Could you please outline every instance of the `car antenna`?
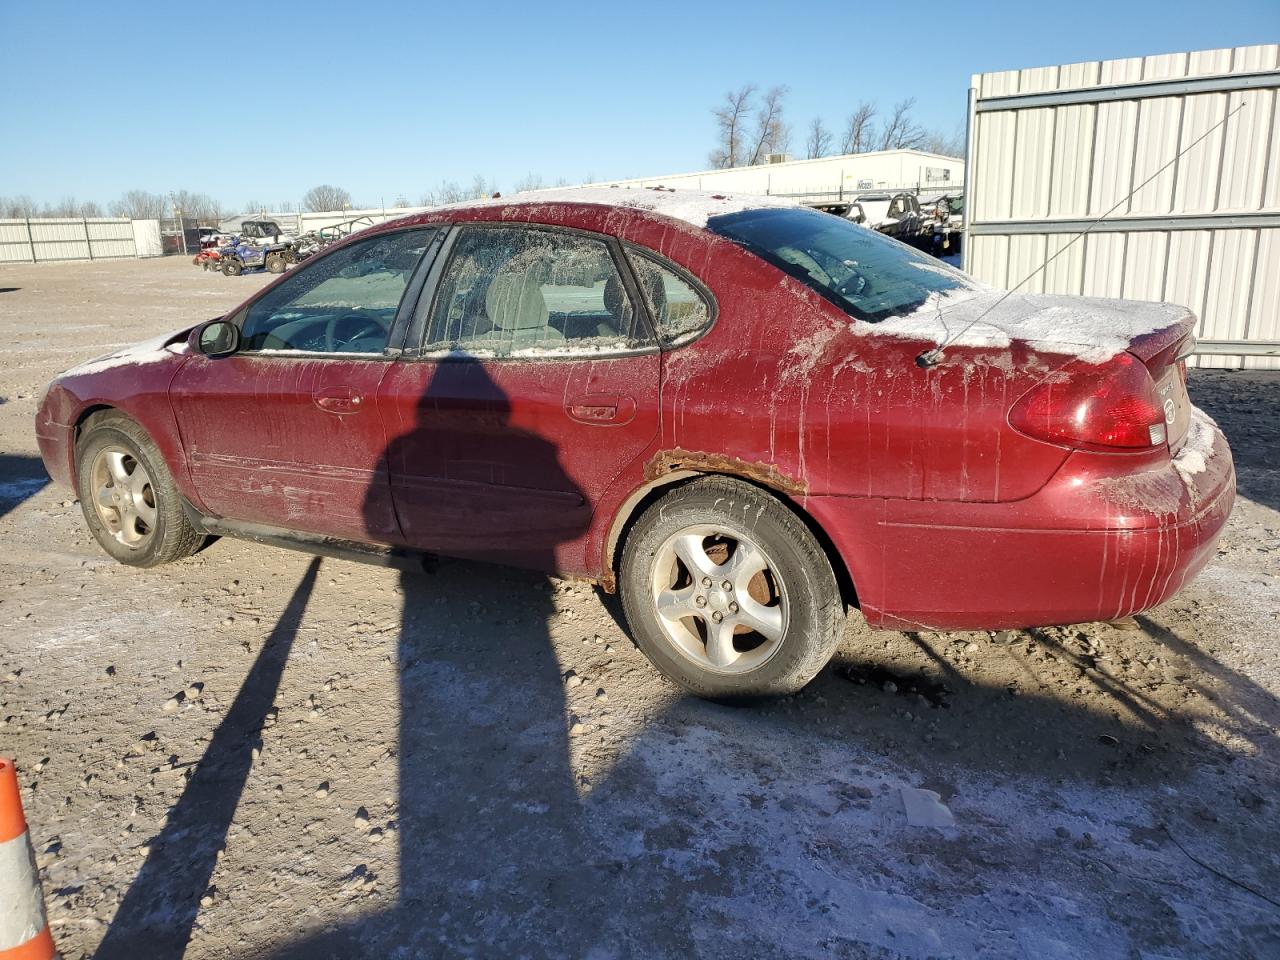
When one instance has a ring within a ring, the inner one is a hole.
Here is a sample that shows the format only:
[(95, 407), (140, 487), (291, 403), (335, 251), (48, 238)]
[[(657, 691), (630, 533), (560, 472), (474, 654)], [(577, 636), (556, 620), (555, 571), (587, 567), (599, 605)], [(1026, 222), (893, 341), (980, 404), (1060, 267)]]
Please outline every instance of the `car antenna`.
[(1032, 279), (1063, 253), (1088, 234), (1144, 187), (1155, 179), (1184, 155), (1225, 123), (1247, 103), (1243, 99), (1219, 121), (1211, 126), (1140, 184), (1135, 187), (1108, 210), (1049, 257), (1016, 285), (1007, 290), (975, 318), (953, 334), (949, 334), (937, 346), (923, 352), (916, 357), (916, 366), (926, 369), (936, 366), (945, 358), (944, 350), (989, 314), (1006, 299)]

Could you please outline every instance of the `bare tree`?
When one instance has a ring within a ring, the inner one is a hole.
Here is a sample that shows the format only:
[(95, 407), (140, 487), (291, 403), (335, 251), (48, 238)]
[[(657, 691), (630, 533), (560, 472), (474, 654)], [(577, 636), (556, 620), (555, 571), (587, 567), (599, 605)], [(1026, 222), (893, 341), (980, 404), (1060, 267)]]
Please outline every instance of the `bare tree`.
[(806, 142), (806, 155), (809, 160), (825, 156), (829, 153), (833, 135), (824, 127), (821, 117), (815, 117), (811, 122)]
[(474, 199), (490, 197), (498, 193), (498, 185), (496, 181), (489, 181), (482, 175), (476, 174), (473, 179), (471, 187), (467, 199)]
[(514, 188), (515, 192), (522, 192), (541, 189), (545, 186), (543, 179), (540, 175), (536, 175), (532, 173), (528, 173), (520, 180), (516, 183)]
[(717, 123), (718, 145), (709, 158), (713, 167), (730, 169), (743, 163), (744, 145), (747, 139), (746, 127), (748, 115), (753, 105), (753, 100), (757, 87), (753, 84), (744, 84), (740, 88), (726, 93), (722, 105), (712, 111)]
[(489, 197), (497, 191), (497, 182), (489, 181), (482, 175), (476, 174), (470, 187), (463, 187), (454, 181), (444, 181), (436, 188), (424, 194), (419, 202), (424, 206), (433, 206)]
[(162, 195), (141, 190), (126, 191), (118, 200), (111, 203), (109, 208), (112, 216), (125, 217), (132, 219), (159, 219), (167, 215), (167, 200)]
[(81, 201), (69, 195), (54, 203), (46, 203), (40, 211), (40, 216), (53, 218), (98, 217), (102, 215), (100, 206), (95, 201)]
[(307, 210), (315, 212), (340, 210), (351, 204), (351, 195), (344, 189), (328, 184), (322, 184), (312, 188), (303, 196), (302, 201)]
[(181, 190), (170, 193), (172, 208), (177, 210), (183, 217), (215, 222), (224, 218), (227, 212), (219, 201), (204, 193), (198, 193), (186, 190)]
[(897, 103), (886, 120), (880, 132), (880, 150), (911, 148), (918, 147), (926, 137), (926, 131), (911, 118), (910, 114), (915, 104), (915, 98), (908, 98)]
[(949, 136), (938, 129), (927, 133), (919, 144), (919, 148), (928, 152), (950, 157), (963, 158), (965, 153), (966, 139), (966, 131), (965, 126), (962, 121)]
[(873, 102), (862, 101), (847, 119), (844, 136), (841, 145), (841, 153), (846, 154), (859, 153), (868, 150), (874, 141), (874, 128), (873, 119), (877, 114), (877, 108)]
[(38, 209), (35, 203), (29, 196), (22, 195), (10, 198), (0, 197), (0, 217), (13, 219), (33, 217), (37, 215)]
[(756, 115), (756, 126), (754, 134), (754, 146), (750, 155), (749, 165), (754, 165), (764, 161), (768, 154), (784, 152), (789, 144), (790, 130), (784, 119), (784, 101), (789, 89), (784, 85), (771, 87), (764, 95)]

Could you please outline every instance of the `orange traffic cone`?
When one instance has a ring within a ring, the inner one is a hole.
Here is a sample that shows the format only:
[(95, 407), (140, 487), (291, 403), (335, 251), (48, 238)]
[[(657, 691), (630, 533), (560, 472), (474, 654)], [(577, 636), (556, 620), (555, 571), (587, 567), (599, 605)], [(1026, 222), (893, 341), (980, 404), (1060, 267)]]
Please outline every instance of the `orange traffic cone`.
[(11, 761), (0, 757), (0, 960), (54, 960), (56, 952), (46, 917), (39, 877), (22, 808), (15, 767)]

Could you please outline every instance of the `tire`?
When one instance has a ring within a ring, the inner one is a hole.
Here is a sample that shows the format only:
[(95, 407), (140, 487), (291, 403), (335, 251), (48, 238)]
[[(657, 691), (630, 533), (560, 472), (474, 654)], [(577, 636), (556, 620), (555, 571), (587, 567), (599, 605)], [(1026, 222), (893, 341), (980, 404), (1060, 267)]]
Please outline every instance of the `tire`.
[(284, 273), (287, 266), (287, 261), (284, 256), (276, 254), (267, 257), (265, 263), (266, 270), (270, 273), (275, 274)]
[(645, 510), (626, 537), (620, 568), (620, 590), (627, 623), (639, 648), (664, 675), (699, 697), (726, 703), (793, 694), (807, 685), (829, 661), (841, 639), (845, 610), (836, 577), (824, 550), (804, 523), (780, 501), (750, 484), (731, 478), (707, 477), (676, 488)]
[(91, 533), (103, 549), (120, 563), (140, 567), (152, 567), (186, 558), (199, 550), (207, 537), (192, 525), (163, 457), (142, 427), (121, 414), (107, 414), (96, 419), (77, 442), (77, 481), (82, 511)]
[(226, 276), (239, 276), (243, 271), (243, 266), (239, 261), (232, 259), (227, 259), (222, 262), (221, 269), (222, 273)]

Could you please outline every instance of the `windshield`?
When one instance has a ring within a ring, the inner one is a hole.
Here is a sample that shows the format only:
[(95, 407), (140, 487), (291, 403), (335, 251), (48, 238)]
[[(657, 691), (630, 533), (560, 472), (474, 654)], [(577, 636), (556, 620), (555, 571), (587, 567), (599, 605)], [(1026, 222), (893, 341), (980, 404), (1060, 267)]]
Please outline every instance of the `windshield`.
[(710, 218), (707, 228), (743, 247), (807, 285), (857, 319), (872, 322), (911, 312), (923, 305), (931, 294), (974, 288), (967, 276), (918, 251), (844, 219), (802, 208), (753, 210)]

